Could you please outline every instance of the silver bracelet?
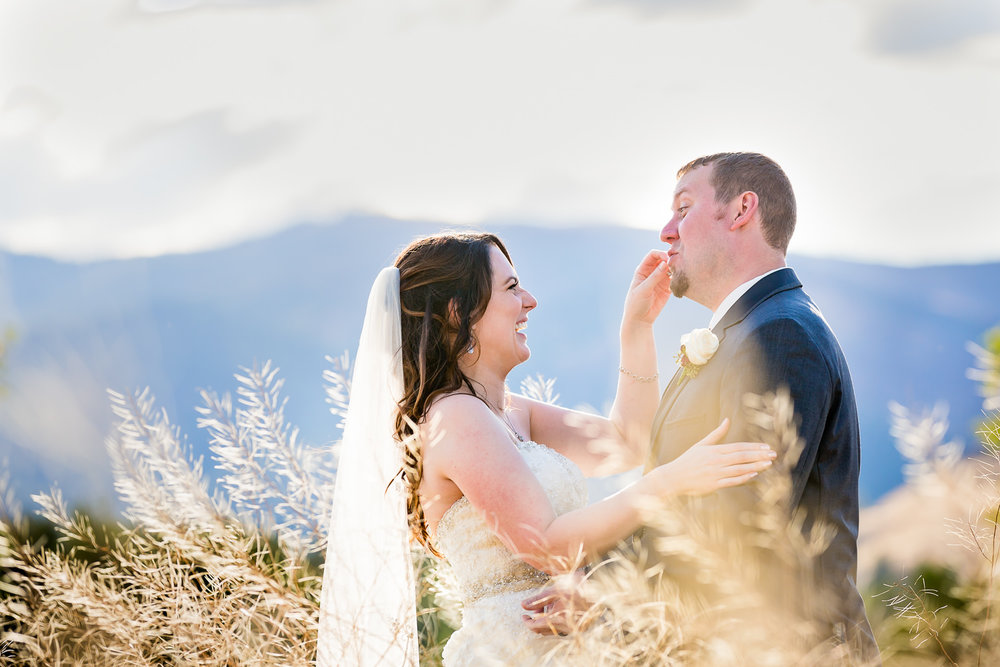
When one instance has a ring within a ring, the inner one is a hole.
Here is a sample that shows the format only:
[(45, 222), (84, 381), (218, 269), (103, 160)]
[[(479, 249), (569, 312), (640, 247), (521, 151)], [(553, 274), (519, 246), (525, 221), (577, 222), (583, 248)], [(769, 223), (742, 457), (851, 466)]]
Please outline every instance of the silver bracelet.
[(652, 376), (641, 376), (631, 372), (626, 369), (621, 365), (618, 370), (621, 373), (633, 379), (638, 382), (642, 383), (646, 383), (656, 381), (660, 375), (657, 373)]

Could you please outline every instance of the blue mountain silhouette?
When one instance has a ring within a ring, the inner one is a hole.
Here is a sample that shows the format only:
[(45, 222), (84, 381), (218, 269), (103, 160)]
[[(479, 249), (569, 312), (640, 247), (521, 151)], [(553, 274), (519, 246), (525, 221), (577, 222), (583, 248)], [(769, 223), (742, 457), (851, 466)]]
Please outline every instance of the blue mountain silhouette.
[[(324, 402), (321, 373), (328, 366), (323, 357), (355, 350), (370, 281), (411, 238), (442, 229), (432, 222), (401, 222), (357, 215), (335, 224), (304, 224), (275, 235), (207, 253), (76, 264), (0, 252), (0, 327), (11, 325), (17, 333), (5, 370), (6, 395), (0, 398), (0, 458), (7, 460), (20, 497), (57, 481), (71, 501), (106, 510), (115, 506), (103, 441), (113, 424), (104, 388), (126, 391), (148, 386), (189, 441), (192, 453), (208, 457), (207, 437), (194, 425), (199, 388), (234, 392), (233, 374), (240, 367), (273, 359), (285, 379), (286, 415), (308, 443), (327, 444), (338, 438), (337, 423)], [(917, 407), (950, 402), (953, 433), (975, 449), (971, 427), (981, 414), (975, 387), (964, 375), (973, 360), (964, 346), (1000, 322), (1000, 264), (902, 268), (792, 255), (789, 261), (841, 340), (854, 376), (863, 434), (862, 501), (869, 504), (902, 482), (901, 461), (889, 435), (888, 400)], [(527, 334), (534, 355), (511, 375), (511, 386), (534, 374), (555, 378), (562, 405), (587, 404), (603, 410), (613, 397), (618, 363), (617, 334), (623, 297), (635, 266), (649, 248), (661, 247), (654, 232), (606, 226), (551, 228), (499, 223), (488, 227), (506, 240), (523, 283), (541, 303), (531, 314)], [(671, 300), (657, 325), (661, 374), (670, 376), (679, 335), (707, 323), (711, 313), (688, 300)]]

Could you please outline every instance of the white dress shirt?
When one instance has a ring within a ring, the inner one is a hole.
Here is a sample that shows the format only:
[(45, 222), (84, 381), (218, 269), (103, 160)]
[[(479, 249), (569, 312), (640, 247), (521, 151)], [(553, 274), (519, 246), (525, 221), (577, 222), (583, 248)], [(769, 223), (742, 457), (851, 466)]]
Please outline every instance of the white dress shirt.
[(732, 306), (754, 285), (759, 281), (768, 275), (787, 267), (780, 267), (760, 275), (745, 282), (734, 289), (723, 301), (713, 314), (708, 327), (711, 331), (720, 322)]

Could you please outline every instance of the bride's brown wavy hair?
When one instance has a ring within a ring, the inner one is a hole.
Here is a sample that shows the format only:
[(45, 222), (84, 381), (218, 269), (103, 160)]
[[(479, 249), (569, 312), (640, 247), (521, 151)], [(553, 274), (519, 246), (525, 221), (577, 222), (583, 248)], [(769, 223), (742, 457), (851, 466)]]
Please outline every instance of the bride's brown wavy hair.
[(493, 279), (490, 261), (490, 246), (496, 246), (510, 262), (509, 252), (497, 236), (487, 233), (444, 233), (415, 240), (401, 252), (394, 263), (399, 270), (402, 338), (403, 396), (399, 402), (395, 422), (395, 436), (405, 444), (401, 475), (407, 490), (407, 515), (411, 533), (423, 546), (436, 555), (440, 555), (431, 545), (418, 492), (423, 473), (423, 458), (413, 430), (425, 420), (427, 411), (435, 398), (465, 388), (474, 395), (480, 394), (459, 367), (460, 356), (478, 348), (471, 326), (483, 316), (490, 300)]

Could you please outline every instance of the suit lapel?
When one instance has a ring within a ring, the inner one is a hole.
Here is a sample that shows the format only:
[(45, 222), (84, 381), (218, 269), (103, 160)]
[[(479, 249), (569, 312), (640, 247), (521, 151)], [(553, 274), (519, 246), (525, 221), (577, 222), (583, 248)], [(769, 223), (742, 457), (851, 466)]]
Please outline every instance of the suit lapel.
[[(712, 330), (719, 339), (720, 349), (725, 339), (728, 329), (740, 323), (759, 305), (775, 294), (802, 286), (792, 269), (786, 267), (764, 277), (751, 287), (729, 310)], [(658, 463), (660, 446), (663, 441), (661, 431), (673, 406), (690, 381), (689, 377), (683, 374), (679, 367), (664, 391), (652, 425), (652, 440), (649, 459), (645, 468), (647, 472)]]
[(724, 337), (727, 329), (743, 321), (747, 315), (762, 303), (777, 293), (801, 287), (801, 283), (791, 268), (786, 267), (766, 276), (753, 285), (727, 312), (713, 330), (720, 339), (720, 344)]

